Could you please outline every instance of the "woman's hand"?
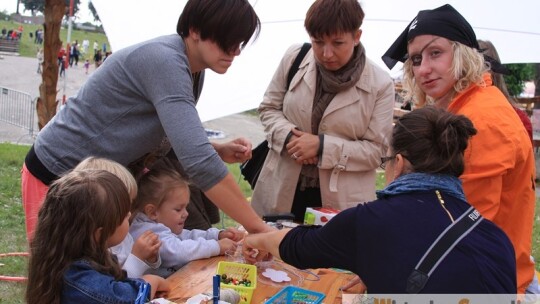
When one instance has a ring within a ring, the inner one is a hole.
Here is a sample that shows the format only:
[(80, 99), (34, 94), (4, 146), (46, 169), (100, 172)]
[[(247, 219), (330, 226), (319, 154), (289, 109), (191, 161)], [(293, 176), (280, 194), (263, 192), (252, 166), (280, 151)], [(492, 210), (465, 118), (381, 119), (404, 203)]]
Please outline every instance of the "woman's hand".
[(269, 232), (254, 234), (250, 234), (246, 236), (243, 242), (242, 249), (245, 260), (251, 263), (254, 263), (260, 261), (266, 261), (271, 260), (274, 256), (280, 259), (279, 252), (279, 245), (285, 236), (291, 229), (282, 229), (280, 230), (276, 230)]
[(287, 152), (290, 156), (290, 157), (294, 159), (296, 163), (306, 165), (310, 164), (315, 165), (318, 163), (318, 152), (320, 144), (319, 136), (304, 132), (294, 128), (292, 130), (293, 135), (286, 146)]
[(225, 143), (212, 143), (213, 147), (224, 162), (231, 163), (241, 163), (252, 158), (252, 144), (248, 139), (241, 137)]
[(251, 240), (249, 234), (244, 240), (243, 244), (242, 245), (242, 252), (245, 260), (249, 263), (253, 264), (260, 261), (268, 261), (272, 259), (273, 257), (269, 252), (265, 252), (261, 250), (254, 248), (251, 244), (252, 239), (258, 237), (257, 235), (251, 235)]

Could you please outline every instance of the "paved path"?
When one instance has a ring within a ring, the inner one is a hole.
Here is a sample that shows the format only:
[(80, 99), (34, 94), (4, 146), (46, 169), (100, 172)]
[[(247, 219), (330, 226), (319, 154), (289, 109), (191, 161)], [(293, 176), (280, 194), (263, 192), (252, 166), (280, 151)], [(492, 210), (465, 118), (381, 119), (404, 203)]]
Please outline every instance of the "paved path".
[[(34, 98), (39, 95), (39, 86), (42, 81), (41, 75), (37, 73), (37, 59), (32, 58), (4, 55), (0, 62), (0, 86), (30, 94)], [(258, 117), (244, 114), (235, 114), (233, 115), (210, 121), (203, 123), (206, 128), (223, 132), (226, 138), (221, 139), (216, 139), (216, 141), (225, 141), (233, 139), (240, 136), (246, 137), (252, 141), (254, 146), (264, 139), (264, 133)], [(86, 75), (82, 64), (79, 62), (79, 66), (75, 66), (66, 70), (66, 78), (59, 78), (58, 85), (58, 99), (61, 99), (64, 94), (68, 97), (74, 95), (85, 81), (89, 75)], [(24, 144), (31, 144), (33, 140), (24, 129), (2, 122), (0, 122), (0, 142), (8, 142)], [(88, 73), (91, 74), (95, 69), (92, 65)], [(36, 117), (36, 123), (35, 130), (38, 130)]]

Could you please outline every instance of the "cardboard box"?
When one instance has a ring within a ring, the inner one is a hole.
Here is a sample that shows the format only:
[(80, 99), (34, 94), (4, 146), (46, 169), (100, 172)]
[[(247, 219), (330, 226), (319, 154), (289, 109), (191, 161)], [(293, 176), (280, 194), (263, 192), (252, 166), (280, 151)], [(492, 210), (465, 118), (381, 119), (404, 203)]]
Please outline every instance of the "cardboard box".
[(332, 208), (324, 207), (317, 207), (315, 208), (307, 207), (304, 219), (304, 224), (309, 225), (324, 225), (340, 211)]

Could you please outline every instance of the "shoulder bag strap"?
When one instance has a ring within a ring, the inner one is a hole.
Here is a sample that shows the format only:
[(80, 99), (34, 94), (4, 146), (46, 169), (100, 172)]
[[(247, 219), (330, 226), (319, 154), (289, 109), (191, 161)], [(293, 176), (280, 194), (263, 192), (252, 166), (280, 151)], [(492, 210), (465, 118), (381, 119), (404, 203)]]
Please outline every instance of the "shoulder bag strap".
[(453, 223), (443, 231), (426, 252), (408, 278), (406, 290), (409, 293), (419, 293), (424, 287), (430, 276), (440, 263), (446, 256), (457, 244), (461, 240), (479, 224), (484, 219), (474, 207), (471, 207)]
[(293, 78), (297, 72), (299, 68), (299, 66), (307, 53), (310, 49), (312, 44), (308, 43), (304, 43), (301, 48), (298, 54), (290, 68), (289, 73), (288, 71), (286, 90), (288, 90), (291, 82)]

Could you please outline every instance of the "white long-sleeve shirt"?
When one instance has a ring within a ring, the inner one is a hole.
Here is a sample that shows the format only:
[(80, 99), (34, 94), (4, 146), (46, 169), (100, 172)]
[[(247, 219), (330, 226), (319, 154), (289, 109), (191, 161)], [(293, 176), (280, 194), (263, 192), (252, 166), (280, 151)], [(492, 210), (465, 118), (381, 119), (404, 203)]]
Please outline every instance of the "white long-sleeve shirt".
[(161, 259), (159, 255), (157, 261), (154, 263), (147, 262), (140, 259), (131, 253), (134, 243), (134, 238), (128, 233), (123, 241), (119, 244), (108, 249), (118, 258), (118, 262), (127, 273), (128, 278), (139, 278), (143, 275), (147, 273), (152, 269), (158, 269), (161, 264)]
[(167, 227), (150, 219), (143, 213), (138, 213), (135, 217), (130, 227), (130, 234), (135, 239), (148, 230), (157, 234), (162, 244), (160, 248), (160, 254), (162, 262), (160, 267), (155, 271), (150, 271), (163, 277), (167, 277), (186, 264), (191, 261), (216, 256), (220, 254), (220, 248), (218, 240), (220, 230), (213, 228), (206, 230), (188, 230), (184, 229), (180, 234), (175, 234)]

